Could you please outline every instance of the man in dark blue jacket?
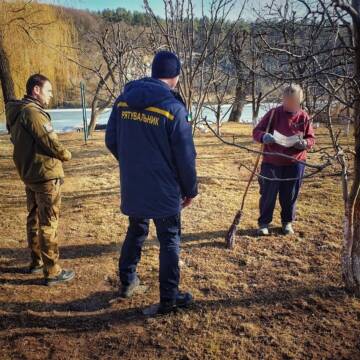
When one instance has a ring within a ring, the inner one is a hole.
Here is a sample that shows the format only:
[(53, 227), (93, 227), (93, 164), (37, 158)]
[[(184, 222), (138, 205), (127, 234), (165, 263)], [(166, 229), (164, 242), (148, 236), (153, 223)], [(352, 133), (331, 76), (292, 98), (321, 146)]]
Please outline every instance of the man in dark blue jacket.
[(126, 237), (122, 247), (119, 263), (119, 271), (123, 297), (131, 297), (141, 283), (135, 270), (140, 259), (142, 246), (148, 234), (149, 226), (149, 219), (153, 219), (160, 244), (160, 302), (159, 313), (166, 313), (174, 310), (178, 307), (187, 307), (192, 299), (191, 293), (181, 293), (178, 289), (180, 276), (179, 259), (181, 226), (180, 219), (181, 209), (189, 205), (197, 193), (197, 184), (195, 164), (196, 154), (186, 108), (180, 96), (174, 90), (177, 85), (181, 68), (180, 62), (176, 55), (167, 51), (161, 51), (155, 55), (152, 66), (152, 77), (129, 82), (125, 87), (124, 91), (116, 101), (107, 125), (105, 141), (108, 148), (119, 162), (121, 186), (121, 211), (129, 217), (129, 225)]

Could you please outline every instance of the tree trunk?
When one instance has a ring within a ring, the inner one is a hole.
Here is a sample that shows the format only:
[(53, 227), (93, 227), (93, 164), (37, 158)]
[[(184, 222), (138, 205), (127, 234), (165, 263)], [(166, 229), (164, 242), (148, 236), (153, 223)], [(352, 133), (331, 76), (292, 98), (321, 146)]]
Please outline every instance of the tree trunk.
[(237, 84), (236, 88), (235, 99), (233, 105), (228, 121), (231, 122), (240, 122), (241, 118), (241, 117), (245, 103), (246, 94), (243, 87), (243, 83), (242, 78), (239, 78)]
[(221, 124), (221, 103), (218, 103), (216, 111), (216, 132), (218, 136), (221, 136), (221, 132), (220, 128)]
[(360, 296), (360, 198), (359, 194), (360, 182), (360, 103), (358, 99), (355, 108), (355, 129), (354, 133), (355, 137), (355, 148), (354, 171), (354, 178), (348, 200), (345, 203), (344, 237), (342, 257), (342, 267), (343, 277), (347, 290)]
[(261, 91), (257, 97), (256, 98), (255, 92), (254, 90), (253, 94), (252, 105), (252, 119), (253, 127), (256, 127), (258, 120), (260, 108), (262, 96), (262, 92)]
[(92, 102), (91, 109), (91, 114), (90, 121), (88, 129), (88, 134), (90, 137), (95, 129), (98, 115), (99, 112), (98, 109), (98, 98), (96, 93)]
[[(360, 94), (354, 85), (353, 89), (355, 98), (354, 113), (354, 126), (355, 148), (354, 171), (354, 179), (348, 199), (345, 199), (344, 241), (342, 256), (342, 267), (343, 277), (347, 290), (360, 297), (360, 198), (359, 194), (360, 184)], [(354, 65), (355, 69), (355, 78), (358, 84), (360, 84), (360, 0), (353, 0), (352, 5), (358, 11), (358, 16), (353, 16), (353, 26), (355, 45)]]
[[(358, 192), (356, 198), (354, 208), (353, 232), (353, 236), (352, 259), (352, 266), (353, 278), (355, 282), (355, 286), (354, 293), (358, 296), (360, 296), (360, 197)], [(359, 185), (358, 188), (359, 191)]]
[(14, 84), (11, 74), (10, 66), (9, 62), (8, 57), (4, 48), (3, 41), (2, 37), (0, 35), (0, 79), (1, 85), (4, 101), (5, 104), (12, 99), (15, 99), (15, 95)]

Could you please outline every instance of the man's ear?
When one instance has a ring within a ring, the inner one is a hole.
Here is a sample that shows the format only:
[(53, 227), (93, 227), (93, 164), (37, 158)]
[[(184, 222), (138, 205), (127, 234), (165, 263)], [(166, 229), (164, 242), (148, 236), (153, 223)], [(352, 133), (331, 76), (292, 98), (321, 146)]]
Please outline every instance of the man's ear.
[(40, 86), (36, 85), (37, 86), (34, 86), (33, 90), (33, 94), (38, 95), (40, 94), (41, 90)]

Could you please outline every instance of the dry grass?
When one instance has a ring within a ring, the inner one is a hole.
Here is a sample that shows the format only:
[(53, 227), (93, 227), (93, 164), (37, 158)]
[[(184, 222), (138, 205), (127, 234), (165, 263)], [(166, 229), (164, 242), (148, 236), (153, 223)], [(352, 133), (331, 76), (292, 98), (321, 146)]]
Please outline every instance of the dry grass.
[[(126, 230), (127, 219), (119, 213), (117, 164), (103, 146), (103, 133), (97, 133), (88, 146), (83, 146), (79, 134), (67, 134), (60, 137), (73, 153), (74, 159), (65, 166), (67, 177), (64, 189), (60, 231), (62, 265), (76, 269), (77, 280), (67, 286), (46, 288), (41, 285), (41, 278), (24, 274), (28, 259), (25, 237), (25, 200), (23, 187), (14, 170), (8, 136), (0, 136), (0, 320), (0, 359), (279, 359), (360, 359), (359, 335), (360, 301), (347, 295), (342, 288), (339, 258), (342, 239), (342, 203), (338, 177), (306, 179), (300, 198), (295, 236), (285, 238), (279, 234), (279, 214), (277, 209), (272, 236), (258, 239), (254, 231), (258, 214), (258, 185), (253, 184), (238, 234), (236, 246), (232, 252), (224, 248), (224, 235), (238, 207), (242, 190), (248, 177), (246, 170), (238, 170), (237, 160), (241, 158), (249, 164), (254, 160), (251, 155), (222, 145), (214, 138), (208, 135), (197, 138), (198, 168), (201, 195), (183, 215), (182, 274), (181, 288), (191, 291), (197, 300), (191, 310), (171, 316), (149, 319), (144, 318), (140, 311), (145, 306), (158, 301), (158, 244), (152, 227), (139, 268), (140, 277), (150, 288), (146, 294), (124, 302), (109, 301), (116, 297), (118, 252)], [(226, 125), (223, 132), (239, 134), (239, 142), (251, 144), (248, 127), (241, 125)], [(318, 131), (319, 142), (323, 145), (328, 136)], [(312, 155), (309, 160), (317, 161), (317, 155)]]

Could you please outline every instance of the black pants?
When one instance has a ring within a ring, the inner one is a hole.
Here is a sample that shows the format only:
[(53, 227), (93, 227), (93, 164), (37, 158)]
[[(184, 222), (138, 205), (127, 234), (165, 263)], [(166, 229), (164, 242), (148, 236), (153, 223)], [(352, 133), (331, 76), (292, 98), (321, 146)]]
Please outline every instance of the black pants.
[(261, 168), (261, 175), (270, 178), (274, 178), (274, 177), (282, 179), (291, 178), (299, 178), (298, 180), (290, 181), (272, 181), (261, 178), (259, 178), (260, 190), (260, 201), (259, 205), (260, 211), (260, 216), (258, 220), (259, 225), (267, 225), (271, 223), (273, 218), (273, 214), (278, 194), (281, 207), (281, 219), (282, 223), (292, 222), (295, 218), (296, 207), (296, 203), (301, 185), (305, 167), (303, 164), (295, 163), (294, 165), (284, 166), (278, 166), (267, 163), (262, 163)]
[[(180, 276), (179, 261), (180, 245), (181, 227), (180, 214), (172, 216), (158, 219), (153, 219), (156, 227), (157, 236), (160, 243), (160, 268), (159, 272), (160, 292), (160, 300), (172, 300), (176, 298), (178, 291)], [(136, 269), (141, 257), (141, 253), (143, 244), (148, 235), (149, 229), (149, 219), (129, 217), (129, 225), (126, 237), (122, 247), (119, 262), (119, 268), (120, 280), (123, 285), (128, 285), (132, 283), (136, 276)]]

